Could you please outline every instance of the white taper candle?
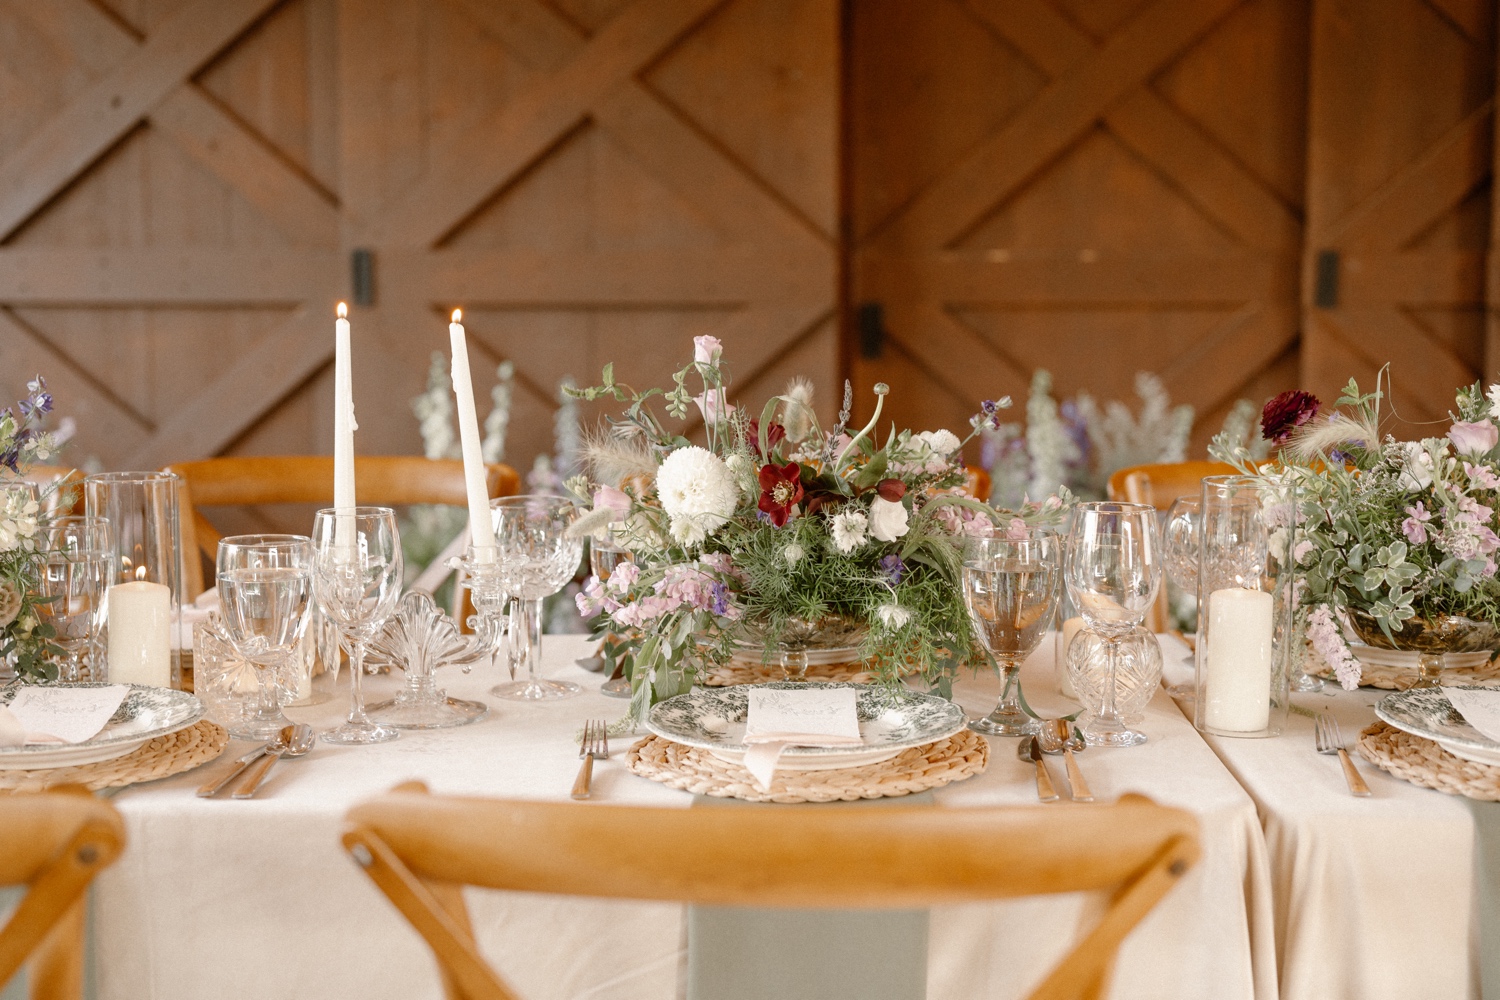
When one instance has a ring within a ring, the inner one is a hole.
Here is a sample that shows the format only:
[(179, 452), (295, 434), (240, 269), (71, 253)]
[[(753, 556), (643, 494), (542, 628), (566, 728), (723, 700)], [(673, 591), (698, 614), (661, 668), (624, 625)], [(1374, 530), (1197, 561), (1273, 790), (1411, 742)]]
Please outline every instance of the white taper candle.
[(451, 375), (455, 395), (469, 509), (471, 541), (476, 562), (493, 562), (495, 557), (495, 542), (486, 482), (487, 478), (466, 346), (466, 333), (461, 321), (461, 310), (455, 308), (449, 328), (452, 358)]

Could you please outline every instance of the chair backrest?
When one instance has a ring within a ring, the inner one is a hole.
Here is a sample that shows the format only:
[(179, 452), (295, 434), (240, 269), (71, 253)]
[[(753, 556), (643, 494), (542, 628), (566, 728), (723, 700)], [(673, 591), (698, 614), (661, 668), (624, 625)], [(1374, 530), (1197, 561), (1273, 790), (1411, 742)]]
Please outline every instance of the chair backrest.
[(478, 953), (459, 889), (463, 885), (567, 895), (679, 901), (716, 905), (815, 908), (906, 908), (1032, 895), (1094, 890), (1112, 893), (1104, 916), (1031, 996), (1037, 1000), (1100, 994), (1118, 944), (1199, 858), (1197, 823), (1191, 814), (1130, 795), (1111, 805), (1052, 808), (1005, 807), (954, 809), (896, 805), (870, 810), (830, 810), (793, 806), (763, 806), (747, 809), (580, 808), (570, 804), (430, 796), (414, 782), (349, 811), (344, 846), (434, 949), (451, 996), (477, 1000), (518, 1000)]
[(123, 821), (112, 805), (75, 786), (43, 792), (0, 796), (0, 886), (24, 885), (29, 888), (0, 932), (0, 991), (30, 957), (29, 974), (31, 997), (61, 1000), (82, 996), (85, 893), (92, 879), (119, 856), (125, 841)]
[[(1225, 463), (1210, 461), (1189, 461), (1178, 463), (1149, 464), (1119, 469), (1109, 477), (1106, 494), (1110, 500), (1149, 504), (1164, 512), (1177, 497), (1190, 495), (1195, 496), (1201, 494), (1201, 480), (1207, 476), (1235, 474), (1238, 470)], [(1171, 622), (1167, 588), (1164, 583), (1145, 621), (1145, 626), (1155, 633), (1169, 630)]]
[[(166, 468), (184, 480), (181, 514), (187, 598), (193, 599), (205, 589), (202, 561), (190, 558), (195, 549), (213, 564), (221, 535), (198, 508), (216, 506), (291, 503), (332, 503), (333, 463), (332, 456), (236, 456), (177, 463)], [(468, 502), (462, 461), (452, 459), (429, 459), (419, 456), (359, 456), (355, 461), (356, 493), (361, 503), (387, 506), (418, 504), (445, 504), (462, 507)], [(487, 465), (487, 489), (491, 498), (514, 495), (520, 486), (517, 472), (504, 464)]]

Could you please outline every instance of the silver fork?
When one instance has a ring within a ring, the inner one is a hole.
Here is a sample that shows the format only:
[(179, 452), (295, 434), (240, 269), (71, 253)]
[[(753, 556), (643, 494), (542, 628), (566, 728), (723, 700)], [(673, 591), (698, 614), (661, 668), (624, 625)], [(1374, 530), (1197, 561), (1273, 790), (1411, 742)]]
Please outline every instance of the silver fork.
[(572, 799), (585, 799), (590, 798), (593, 763), (595, 759), (608, 759), (609, 754), (606, 726), (604, 720), (590, 720), (585, 723), (583, 737), (580, 747), (580, 756), (583, 761), (571, 793)]
[(1330, 755), (1335, 754), (1339, 756), (1350, 792), (1356, 797), (1367, 797), (1372, 794), (1366, 783), (1353, 764), (1344, 747), (1338, 722), (1331, 714), (1324, 712), (1315, 716), (1315, 745), (1318, 753)]

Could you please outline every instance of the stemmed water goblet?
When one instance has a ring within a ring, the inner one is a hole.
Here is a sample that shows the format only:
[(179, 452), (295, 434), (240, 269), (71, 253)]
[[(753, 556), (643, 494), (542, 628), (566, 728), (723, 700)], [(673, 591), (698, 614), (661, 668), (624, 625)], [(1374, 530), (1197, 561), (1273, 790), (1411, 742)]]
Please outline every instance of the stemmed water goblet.
[[(1163, 564), (1169, 580), (1184, 593), (1196, 595), (1201, 542), (1201, 523), (1202, 501), (1199, 495), (1177, 497), (1168, 509), (1162, 529)], [(1194, 684), (1171, 684), (1167, 689), (1170, 696), (1179, 699), (1191, 699), (1194, 695)], [(1189, 667), (1194, 664), (1194, 655), (1190, 651), (1184, 660)]]
[(527, 679), (500, 684), (490, 690), (493, 695), (512, 700), (533, 701), (566, 698), (582, 693), (576, 683), (541, 679), (542, 600), (562, 589), (575, 575), (582, 557), (582, 539), (570, 536), (568, 529), (577, 516), (575, 505), (560, 496), (524, 495), (491, 500), (500, 588), (519, 603), (519, 620), (512, 623), (514, 657), (526, 663)]
[(66, 683), (104, 679), (102, 670), (94, 677), (85, 670), (84, 657), (88, 653), (94, 664), (100, 664), (98, 634), (103, 618), (106, 592), (114, 574), (114, 543), (109, 520), (99, 517), (70, 516), (55, 518), (44, 530), (39, 552), (39, 574), (36, 584), (36, 608), (43, 622), (51, 625), (56, 633), (51, 641), (63, 651), (57, 678)]
[(962, 570), (962, 585), (965, 602), (980, 642), (994, 658), (1000, 670), (1002, 687), (997, 706), (987, 717), (970, 722), (970, 729), (990, 735), (1019, 736), (1037, 733), (1039, 725), (1021, 709), (1019, 692), (1021, 664), (1036, 648), (1055, 617), (1059, 593), (1060, 567), (1059, 538), (1048, 529), (1029, 529), (1024, 538), (998, 537), (972, 539), (967, 548)]
[(1112, 502), (1080, 503), (1075, 509), (1063, 574), (1070, 596), (1091, 631), (1101, 637), (1106, 675), (1102, 690), (1102, 704), (1083, 731), (1090, 745), (1130, 746), (1145, 742), (1145, 734), (1129, 729), (1116, 705), (1116, 685), (1118, 680), (1119, 644), (1140, 624), (1154, 601), (1160, 581), (1160, 557), (1156, 542), (1156, 511), (1150, 505)]
[(383, 507), (355, 507), (320, 510), (315, 516), (313, 592), (322, 614), (337, 627), (349, 653), (351, 682), (351, 709), (346, 723), (321, 735), (324, 742), (357, 745), (384, 742), (398, 738), (400, 730), (371, 721), (365, 711), (362, 687), (366, 646), (395, 610), (402, 586), (403, 563), (394, 510)]
[(258, 686), (257, 708), (230, 734), (243, 739), (271, 739), (291, 723), (282, 713), (282, 704), (294, 696), (301, 669), (299, 647), (308, 624), (312, 593), (313, 547), (309, 537), (295, 535), (263, 534), (227, 537), (219, 542), (216, 571), (223, 627), (236, 652), (254, 667)]

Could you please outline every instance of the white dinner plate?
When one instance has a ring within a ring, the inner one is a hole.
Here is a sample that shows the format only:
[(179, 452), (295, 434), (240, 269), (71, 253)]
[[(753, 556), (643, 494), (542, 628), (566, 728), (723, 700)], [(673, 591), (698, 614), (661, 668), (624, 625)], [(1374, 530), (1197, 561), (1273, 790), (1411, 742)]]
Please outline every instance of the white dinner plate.
[[(76, 744), (48, 744), (0, 748), (0, 769), (38, 769), (72, 766), (103, 761), (128, 754), (154, 738), (176, 732), (199, 721), (204, 711), (201, 701), (192, 694), (172, 689), (132, 684), (120, 708), (100, 732), (89, 740)], [(8, 704), (22, 685), (15, 681), (0, 692), (0, 704)], [(102, 687), (109, 685), (96, 683), (81, 686)]]
[(864, 684), (804, 682), (776, 682), (765, 685), (738, 685), (714, 688), (699, 688), (652, 706), (645, 723), (647, 730), (666, 739), (707, 750), (724, 759), (738, 762), (748, 748), (743, 742), (748, 705), (748, 691), (755, 687), (789, 690), (852, 688), (857, 694), (856, 707), (864, 746), (856, 751), (847, 747), (787, 747), (778, 766), (790, 770), (829, 769), (854, 766), (892, 757), (904, 749), (949, 737), (965, 728), (967, 721), (961, 707), (934, 696)]
[[(1455, 710), (1441, 688), (1417, 688), (1393, 693), (1382, 698), (1376, 705), (1376, 715), (1395, 728), (1434, 741), (1453, 754), (1464, 759), (1489, 765), (1500, 766), (1500, 744), (1484, 736)], [(1495, 690), (1476, 686), (1475, 690)], [(1451, 685), (1457, 688), (1468, 688), (1463, 685)]]

